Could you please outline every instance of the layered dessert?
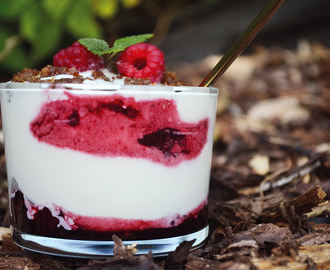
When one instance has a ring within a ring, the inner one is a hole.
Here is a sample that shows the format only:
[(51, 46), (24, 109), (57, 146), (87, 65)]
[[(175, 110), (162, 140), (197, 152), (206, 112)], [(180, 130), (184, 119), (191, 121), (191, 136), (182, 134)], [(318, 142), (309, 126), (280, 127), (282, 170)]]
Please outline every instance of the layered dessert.
[(207, 227), (207, 207), (211, 157), (217, 95), (217, 89), (192, 87), (178, 81), (173, 73), (165, 71), (164, 55), (154, 46), (146, 43), (134, 44), (125, 49), (116, 62), (107, 64), (79, 43), (74, 43), (73, 48), (60, 51), (54, 58), (54, 63), (40, 71), (25, 69), (13, 77), (12, 81), (1, 85), (1, 103), (10, 198), (11, 223), (15, 231), (32, 235), (61, 239), (84, 240), (111, 240), (114, 234), (124, 240), (162, 239), (186, 235), (200, 231)]

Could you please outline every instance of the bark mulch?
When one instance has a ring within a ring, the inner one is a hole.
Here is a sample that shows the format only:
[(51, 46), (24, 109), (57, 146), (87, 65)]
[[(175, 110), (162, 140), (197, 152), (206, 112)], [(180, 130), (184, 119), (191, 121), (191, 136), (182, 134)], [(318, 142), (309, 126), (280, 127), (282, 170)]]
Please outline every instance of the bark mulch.
[[(306, 41), (301, 41), (294, 52), (281, 48), (270, 48), (256, 47), (253, 54), (240, 57), (216, 85), (220, 90), (217, 120), (216, 125), (209, 200), (209, 213), (210, 235), (205, 245), (197, 250), (189, 251), (192, 242), (184, 242), (173, 252), (163, 258), (154, 258), (151, 252), (143, 256), (136, 256), (114, 235), (116, 245), (114, 257), (104, 260), (64, 258), (39, 254), (21, 249), (14, 244), (9, 233), (8, 202), (5, 162), (2, 143), (0, 163), (0, 219), (2, 223), (2, 241), (0, 255), (0, 269), (78, 269), (82, 270), (107, 269), (225, 269), (309, 269), (330, 269), (330, 205), (328, 201), (330, 192), (330, 50), (319, 44), (310, 44)], [(176, 74), (182, 79), (198, 85), (220, 56), (211, 56), (202, 61), (188, 65), (183, 65)]]

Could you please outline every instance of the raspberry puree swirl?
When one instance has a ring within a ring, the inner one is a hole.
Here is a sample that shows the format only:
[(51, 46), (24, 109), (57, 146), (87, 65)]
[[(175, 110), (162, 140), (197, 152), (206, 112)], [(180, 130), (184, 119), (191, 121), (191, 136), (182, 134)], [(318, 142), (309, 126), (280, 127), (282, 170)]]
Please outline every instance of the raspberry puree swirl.
[(135, 158), (143, 158), (168, 166), (175, 166), (183, 161), (195, 159), (199, 155), (207, 141), (207, 137), (209, 122), (208, 117), (195, 123), (184, 122), (180, 119), (175, 101), (162, 98), (151, 100), (141, 100), (137, 102), (133, 97), (125, 98), (117, 94), (106, 96), (80, 96), (65, 92), (69, 99), (63, 100), (50, 101), (43, 105), (38, 115), (30, 124), (30, 129), (34, 137), (40, 141), (61, 148), (67, 148), (89, 154), (108, 157), (114, 157), (121, 156)]

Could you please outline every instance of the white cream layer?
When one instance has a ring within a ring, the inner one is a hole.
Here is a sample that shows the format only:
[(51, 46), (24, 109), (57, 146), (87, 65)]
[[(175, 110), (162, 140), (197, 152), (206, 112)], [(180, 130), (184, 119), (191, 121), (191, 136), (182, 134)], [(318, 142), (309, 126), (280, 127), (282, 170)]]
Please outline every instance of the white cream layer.
[[(182, 162), (177, 167), (169, 167), (143, 159), (136, 159), (125, 157), (100, 157), (79, 152), (74, 150), (57, 148), (37, 140), (29, 130), (29, 124), (37, 115), (42, 105), (47, 101), (66, 98), (62, 90), (44, 90), (34, 91), (29, 89), (17, 90), (1, 90), (1, 106), (2, 110), (9, 186), (12, 179), (16, 180), (20, 189), (27, 198), (36, 205), (50, 206), (54, 204), (77, 215), (152, 220), (175, 214), (187, 214), (207, 199), (209, 186), (210, 169), (216, 105), (216, 94), (201, 93), (192, 95), (186, 92), (178, 93), (173, 92), (152, 94), (135, 90), (130, 93), (126, 91), (122, 95), (126, 97), (135, 96), (136, 100), (164, 98), (173, 99), (177, 102), (178, 110), (183, 121), (197, 122), (208, 117), (210, 125), (207, 142), (200, 155), (194, 160)], [(102, 92), (97, 95), (115, 94), (112, 92)], [(75, 91), (74, 94), (89, 94), (82, 91)]]

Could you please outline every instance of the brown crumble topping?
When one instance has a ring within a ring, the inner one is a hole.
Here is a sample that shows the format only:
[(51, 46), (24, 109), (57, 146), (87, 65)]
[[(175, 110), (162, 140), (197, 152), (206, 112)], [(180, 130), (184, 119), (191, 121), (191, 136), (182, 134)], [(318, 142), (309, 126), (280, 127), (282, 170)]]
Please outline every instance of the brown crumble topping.
[(77, 76), (79, 75), (79, 71), (74, 67), (70, 68), (64, 67), (57, 67), (49, 65), (48, 65), (42, 69), (39, 75), (42, 78), (54, 76), (62, 74), (66, 74), (70, 75)]
[[(20, 83), (24, 82), (37, 83), (50, 83), (54, 84), (59, 83), (83, 83), (86, 79), (91, 80), (101, 79), (105, 81), (112, 81), (117, 78), (122, 80), (123, 76), (119, 74), (114, 61), (109, 65), (108, 70), (113, 73), (118, 74), (116, 77), (109, 78), (100, 70), (93, 70), (91, 78), (85, 78), (80, 75), (78, 70), (74, 67), (70, 68), (64, 67), (57, 67), (50, 65), (46, 66), (40, 71), (26, 68), (21, 71), (13, 76), (11, 82), (16, 82)], [(176, 74), (172, 72), (167, 71), (163, 73), (161, 84), (165, 86), (183, 86), (188, 84), (178, 81)], [(154, 85), (149, 79), (125, 78), (123, 83), (126, 85)], [(51, 79), (46, 80), (41, 78), (52, 77), (59, 75), (65, 75), (65, 74), (74, 76), (73, 78)]]
[(163, 74), (161, 82), (163, 85), (174, 86), (187, 86), (187, 84), (183, 82), (180, 82), (174, 72), (166, 71)]
[[(83, 77), (79, 75), (79, 71), (74, 67), (70, 68), (64, 67), (56, 67), (49, 65), (45, 67), (40, 71), (26, 68), (24, 69), (20, 72), (14, 75), (11, 81), (12, 82), (25, 82), (38, 83), (42, 82), (47, 83), (81, 83), (85, 80), (84, 79)], [(42, 78), (51, 77), (58, 75), (63, 75), (61, 74), (66, 74), (74, 76), (73, 78), (53, 79), (42, 80)]]
[(106, 76), (105, 76), (103, 72), (99, 70), (93, 70), (92, 73), (92, 75), (95, 80), (98, 79), (103, 79), (105, 81), (110, 81), (110, 79)]
[(152, 84), (150, 80), (149, 79), (145, 79), (129, 78), (125, 78), (124, 80), (124, 84), (127, 85), (150, 85)]
[[(30, 79), (35, 78), (41, 72), (39, 71), (26, 68), (25, 67), (22, 71), (14, 75), (11, 81), (12, 82), (24, 82), (29, 81), (31, 80), (27, 80)], [(35, 81), (31, 81), (32, 82), (37, 82)]]
[(65, 78), (53, 80), (42, 80), (42, 82), (51, 83), (55, 84), (58, 83), (83, 83), (85, 79), (81, 76), (77, 76), (73, 78)]

